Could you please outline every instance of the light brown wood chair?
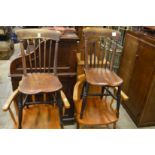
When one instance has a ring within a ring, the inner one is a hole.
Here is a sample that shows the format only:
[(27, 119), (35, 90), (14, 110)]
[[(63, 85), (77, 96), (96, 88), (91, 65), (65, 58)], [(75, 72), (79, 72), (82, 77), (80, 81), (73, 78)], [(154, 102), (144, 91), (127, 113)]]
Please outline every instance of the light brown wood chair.
[[(123, 81), (113, 70), (113, 63), (114, 61), (117, 48), (117, 41), (119, 40), (120, 34), (120, 33), (116, 31), (114, 33), (112, 29), (100, 28), (94, 28), (88, 27), (90, 28), (86, 28), (83, 30), (85, 41), (85, 53), (84, 51), (85, 63), (84, 70), (86, 78), (82, 91), (81, 97), (82, 99), (82, 104), (80, 114), (80, 118), (82, 119), (83, 118), (83, 114), (87, 103), (87, 97), (90, 96), (100, 96), (100, 97), (102, 101), (103, 96), (111, 96), (115, 99), (117, 100), (117, 117), (119, 117), (119, 112), (121, 92), (121, 88)], [(101, 93), (91, 93), (93, 94), (88, 93), (90, 84), (91, 85), (101, 87)], [(111, 92), (111, 88), (114, 88), (112, 87), (117, 87), (117, 93), (116, 95)]]
[[(23, 108), (26, 106), (28, 109), (29, 105), (40, 104), (44, 103), (45, 104), (49, 104), (58, 106), (59, 111), (60, 125), (62, 129), (63, 127), (63, 116), (62, 118), (63, 110), (63, 105), (62, 103), (60, 91), (62, 90), (62, 85), (57, 76), (57, 65), (58, 49), (58, 45), (60, 38), (61, 34), (59, 31), (43, 29), (22, 29), (16, 31), (17, 36), (20, 41), (20, 47), (22, 59), (23, 69), (23, 75), (22, 79), (19, 84), (18, 90), (20, 93), (19, 92), (18, 111), (18, 128), (22, 128), (22, 118)], [(23, 43), (27, 42), (27, 47), (24, 49)]]
[[(87, 97), (87, 102), (83, 116), (82, 120), (80, 117), (80, 114), (82, 106), (81, 92), (83, 85), (85, 82), (86, 78), (84, 74), (83, 74), (79, 76), (74, 88), (73, 98), (75, 105), (75, 116), (77, 123), (77, 128), (90, 127), (104, 127), (105, 129), (105, 125), (107, 127), (112, 124), (114, 129), (115, 127), (116, 129), (116, 124), (119, 119), (117, 116), (117, 108), (116, 100), (113, 98), (109, 96), (103, 96), (103, 98), (101, 100), (100, 97), (93, 97), (91, 96)], [(121, 100), (125, 101), (128, 100), (128, 96), (122, 91), (121, 92)], [(116, 94), (118, 90), (117, 87), (113, 87), (112, 90), (114, 93), (115, 94)], [(90, 91), (94, 91), (93, 89)]]

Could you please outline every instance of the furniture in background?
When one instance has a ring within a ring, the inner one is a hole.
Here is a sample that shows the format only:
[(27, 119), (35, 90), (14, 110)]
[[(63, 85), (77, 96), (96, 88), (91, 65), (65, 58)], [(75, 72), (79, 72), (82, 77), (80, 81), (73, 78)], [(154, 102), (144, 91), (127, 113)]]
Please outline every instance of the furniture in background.
[[(113, 70), (113, 62), (114, 60), (117, 47), (117, 42), (119, 38), (119, 32), (113, 32), (112, 30), (103, 28), (96, 28), (92, 27), (94, 28), (87, 28), (83, 29), (85, 41), (85, 54), (84, 52), (85, 57), (85, 61), (84, 70), (86, 78), (85, 82), (84, 83), (81, 95), (82, 101), (82, 103), (80, 113), (80, 118), (82, 121), (83, 117), (86, 117), (85, 109), (87, 105), (87, 100), (88, 96), (96, 96), (100, 97), (100, 101), (102, 102), (103, 100), (103, 96), (111, 96), (115, 99), (117, 100), (116, 116), (118, 119), (119, 115), (119, 111), (121, 94), (121, 86), (123, 82), (123, 80), (116, 75)], [(100, 87), (102, 92), (98, 93), (89, 93), (89, 86), (92, 86), (91, 85)], [(114, 88), (112, 87), (117, 87), (117, 91), (116, 95), (111, 92), (109, 88)], [(102, 42), (103, 46), (100, 46)], [(115, 121), (114, 125), (117, 122)]]
[(8, 27), (2, 27), (1, 25), (0, 30), (0, 60), (5, 60), (9, 59), (13, 52), (14, 46), (13, 42), (10, 40), (10, 28)]
[(135, 123), (138, 127), (142, 126), (146, 126), (155, 125), (155, 38), (144, 33), (139, 31), (127, 31), (125, 37), (123, 53), (121, 59), (119, 74), (119, 76), (123, 79), (124, 83), (122, 88), (124, 92), (128, 95), (129, 99), (128, 101), (123, 104), (125, 108)]
[[(58, 60), (57, 69), (58, 73), (57, 74), (63, 86), (63, 90), (65, 93), (70, 103), (70, 108), (66, 110), (64, 115), (63, 120), (65, 124), (69, 124), (74, 122), (74, 112), (73, 93), (73, 89), (76, 82), (76, 77), (77, 75), (76, 71), (77, 63), (76, 59), (77, 45), (77, 41), (79, 40), (78, 36), (74, 33), (65, 33), (61, 35), (59, 43), (59, 49)], [(19, 57), (13, 60), (10, 65), (10, 74), (12, 85), (13, 90), (16, 90), (18, 87), (19, 81), (21, 80), (22, 76), (22, 59), (20, 55)], [(26, 62), (28, 63), (27, 59)], [(51, 63), (53, 63), (52, 60)]]
[(153, 37), (155, 37), (155, 26), (144, 26), (143, 29), (143, 31), (146, 32), (144, 33)]
[(127, 30), (132, 30), (132, 26), (107, 26), (107, 28), (108, 28), (119, 31), (120, 33), (120, 37), (118, 41), (118, 45), (119, 43), (122, 47), (123, 46), (125, 34)]

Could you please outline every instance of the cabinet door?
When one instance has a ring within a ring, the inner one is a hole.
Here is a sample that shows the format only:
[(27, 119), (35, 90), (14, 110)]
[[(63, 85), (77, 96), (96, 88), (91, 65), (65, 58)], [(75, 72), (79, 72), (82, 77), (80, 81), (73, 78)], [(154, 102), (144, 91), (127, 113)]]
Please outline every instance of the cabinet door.
[(124, 81), (123, 84), (123, 88), (122, 88), (125, 93), (128, 94), (128, 88), (130, 83), (131, 77), (132, 79), (132, 74), (135, 62), (136, 57), (136, 53), (138, 49), (138, 38), (132, 35), (127, 32), (125, 37), (125, 41), (123, 51), (121, 58), (119, 73), (119, 75), (123, 80)]
[(155, 125), (155, 64), (154, 67), (154, 72), (152, 78), (151, 86), (149, 91), (148, 94), (145, 106), (143, 110), (143, 112), (140, 119), (140, 123), (142, 126), (149, 125)]
[(129, 98), (128, 103), (127, 102), (129, 108), (136, 119), (138, 121), (140, 117), (142, 110), (144, 106), (145, 102), (151, 82), (152, 75), (154, 70), (155, 56), (155, 50), (154, 45), (150, 44), (152, 43), (145, 42), (142, 40), (140, 40), (139, 43), (138, 51), (137, 51), (135, 64), (134, 69), (132, 75), (132, 77), (130, 81), (130, 85), (128, 90), (128, 94)]

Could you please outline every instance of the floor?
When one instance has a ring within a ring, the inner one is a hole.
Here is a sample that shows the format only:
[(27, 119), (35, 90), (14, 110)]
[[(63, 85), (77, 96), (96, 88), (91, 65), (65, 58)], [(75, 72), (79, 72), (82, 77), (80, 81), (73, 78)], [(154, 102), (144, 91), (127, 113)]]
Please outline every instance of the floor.
[[(9, 96), (11, 94), (12, 90), (11, 81), (9, 75), (9, 69), (10, 63), (13, 59), (19, 55), (19, 44), (15, 44), (15, 49), (14, 53), (10, 59), (11, 60), (0, 60), (0, 128), (9, 129), (13, 128), (13, 123), (10, 117), (9, 112), (4, 112), (2, 111), (2, 107)], [(117, 128), (122, 129), (134, 129), (138, 128), (136, 126), (123, 107), (121, 105), (120, 112), (120, 118), (117, 124)], [(72, 129), (76, 128), (76, 124), (72, 125), (68, 125), (64, 127), (67, 129)], [(151, 126), (153, 127), (146, 127), (149, 128), (155, 128), (155, 126)], [(99, 128), (106, 128), (104, 127), (96, 127)], [(111, 126), (107, 127), (110, 128), (111, 128)], [(88, 127), (83, 127), (86, 128)]]

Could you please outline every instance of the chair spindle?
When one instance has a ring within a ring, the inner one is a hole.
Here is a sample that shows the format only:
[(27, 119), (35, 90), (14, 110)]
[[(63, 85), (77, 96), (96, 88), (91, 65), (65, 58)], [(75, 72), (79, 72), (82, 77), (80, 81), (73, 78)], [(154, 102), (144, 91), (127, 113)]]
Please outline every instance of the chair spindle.
[(51, 59), (52, 49), (52, 40), (50, 40), (50, 42), (49, 47), (50, 45), (49, 50), (49, 67), (48, 72), (50, 72), (51, 63)]
[(34, 51), (34, 57), (35, 69), (36, 73), (37, 71), (37, 63), (35, 62), (37, 62), (36, 58), (37, 60), (36, 53), (36, 43), (35, 39), (33, 39)]
[(23, 43), (21, 41), (20, 46), (22, 58), (23, 72), (23, 73), (26, 77), (27, 73), (26, 64), (25, 55)]
[(112, 54), (110, 64), (110, 70), (114, 69), (113, 68), (113, 65), (116, 52), (117, 46), (117, 44), (114, 40), (112, 46), (115, 46), (113, 47), (112, 48)]
[(57, 64), (58, 50), (58, 41), (56, 41), (55, 50), (54, 55), (55, 53), (54, 58), (54, 60), (53, 71), (56, 76), (57, 73), (57, 67), (56, 69)]
[(27, 39), (27, 51), (29, 58), (30, 70), (31, 74), (32, 72), (32, 60), (30, 50), (30, 41), (31, 40)]
[(44, 73), (46, 70), (46, 40), (44, 40)]
[(39, 62), (40, 72), (41, 70), (41, 39), (39, 39)]

